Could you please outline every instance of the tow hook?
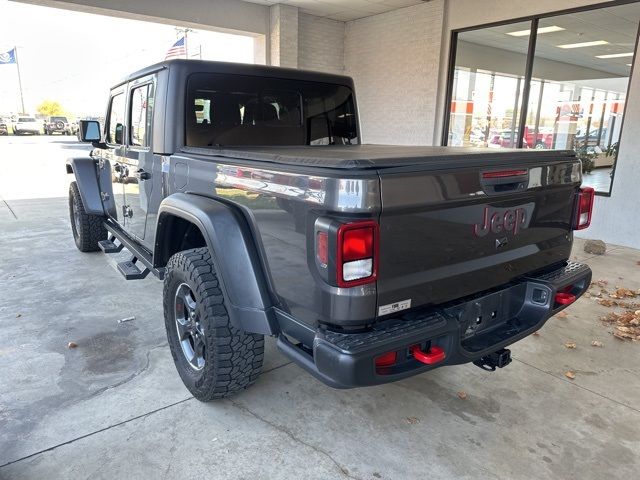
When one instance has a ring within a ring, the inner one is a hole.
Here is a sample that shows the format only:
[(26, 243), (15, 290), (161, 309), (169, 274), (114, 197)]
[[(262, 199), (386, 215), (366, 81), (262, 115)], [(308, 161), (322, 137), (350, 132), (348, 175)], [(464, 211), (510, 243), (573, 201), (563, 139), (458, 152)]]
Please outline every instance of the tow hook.
[(494, 371), (498, 368), (502, 368), (508, 365), (512, 361), (511, 357), (511, 353), (509, 349), (502, 349), (481, 358), (472, 363), (477, 366), (484, 370), (489, 371)]

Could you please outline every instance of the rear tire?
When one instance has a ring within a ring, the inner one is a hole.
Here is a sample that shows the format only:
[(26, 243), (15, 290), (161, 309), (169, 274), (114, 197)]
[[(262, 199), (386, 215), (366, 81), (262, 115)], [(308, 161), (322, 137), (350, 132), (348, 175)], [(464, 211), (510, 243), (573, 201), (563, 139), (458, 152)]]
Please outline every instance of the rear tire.
[(196, 399), (204, 402), (223, 398), (247, 388), (256, 381), (261, 372), (264, 354), (264, 335), (246, 333), (231, 324), (213, 262), (207, 247), (179, 252), (172, 256), (167, 265), (167, 272), (164, 280), (163, 301), (165, 323), (168, 341), (175, 365), (184, 384)]
[(103, 216), (88, 214), (85, 211), (77, 184), (75, 181), (70, 183), (69, 196), (69, 209), (72, 231), (75, 243), (78, 249), (83, 252), (91, 252), (99, 250), (98, 241), (107, 239), (108, 233), (103, 223), (105, 219)]

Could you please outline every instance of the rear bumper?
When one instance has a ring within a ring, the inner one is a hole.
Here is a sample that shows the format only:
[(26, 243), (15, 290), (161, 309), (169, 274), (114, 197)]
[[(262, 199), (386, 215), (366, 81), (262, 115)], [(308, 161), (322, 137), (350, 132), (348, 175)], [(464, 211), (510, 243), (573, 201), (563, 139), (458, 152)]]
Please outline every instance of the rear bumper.
[[(536, 275), (524, 277), (501, 288), (453, 303), (424, 311), (412, 312), (376, 325), (372, 330), (360, 333), (339, 333), (323, 329), (315, 332), (312, 348), (293, 343), (286, 335), (279, 335), (278, 346), (282, 352), (323, 382), (335, 388), (348, 388), (381, 384), (403, 379), (442, 366), (473, 362), (524, 338), (542, 327), (547, 320), (567, 306), (556, 302), (556, 295), (562, 291), (577, 298), (588, 289), (591, 279), (591, 269), (586, 265), (570, 262), (558, 268)], [(419, 361), (410, 350), (417, 345), (422, 352), (444, 350), (445, 358), (429, 365)], [(376, 358), (394, 351), (397, 362), (376, 367)]]

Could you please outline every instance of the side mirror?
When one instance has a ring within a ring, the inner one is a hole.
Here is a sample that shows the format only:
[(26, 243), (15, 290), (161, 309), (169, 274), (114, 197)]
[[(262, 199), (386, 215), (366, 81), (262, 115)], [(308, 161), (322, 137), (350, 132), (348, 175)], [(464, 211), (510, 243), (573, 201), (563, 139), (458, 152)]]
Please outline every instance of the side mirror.
[(79, 120), (80, 134), (80, 138), (82, 142), (99, 142), (101, 138), (100, 129), (100, 125), (98, 121), (90, 120)]

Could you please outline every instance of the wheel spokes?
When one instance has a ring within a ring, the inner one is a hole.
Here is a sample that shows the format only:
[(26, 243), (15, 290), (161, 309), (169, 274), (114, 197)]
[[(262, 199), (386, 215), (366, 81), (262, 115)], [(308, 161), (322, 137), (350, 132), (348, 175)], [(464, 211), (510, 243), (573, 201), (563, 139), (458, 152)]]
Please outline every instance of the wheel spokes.
[(194, 353), (192, 359), (192, 363), (195, 367), (199, 367), (204, 364), (204, 357), (205, 347), (202, 335), (198, 333), (195, 333), (192, 338), (193, 338), (193, 351)]
[(178, 332), (178, 337), (180, 341), (184, 340), (191, 335), (191, 325), (187, 320), (176, 318), (176, 325)]
[(205, 361), (205, 348), (204, 337), (199, 322), (196, 299), (190, 287), (185, 282), (176, 289), (174, 308), (176, 328), (178, 337), (184, 357), (193, 369), (200, 370), (204, 367)]

